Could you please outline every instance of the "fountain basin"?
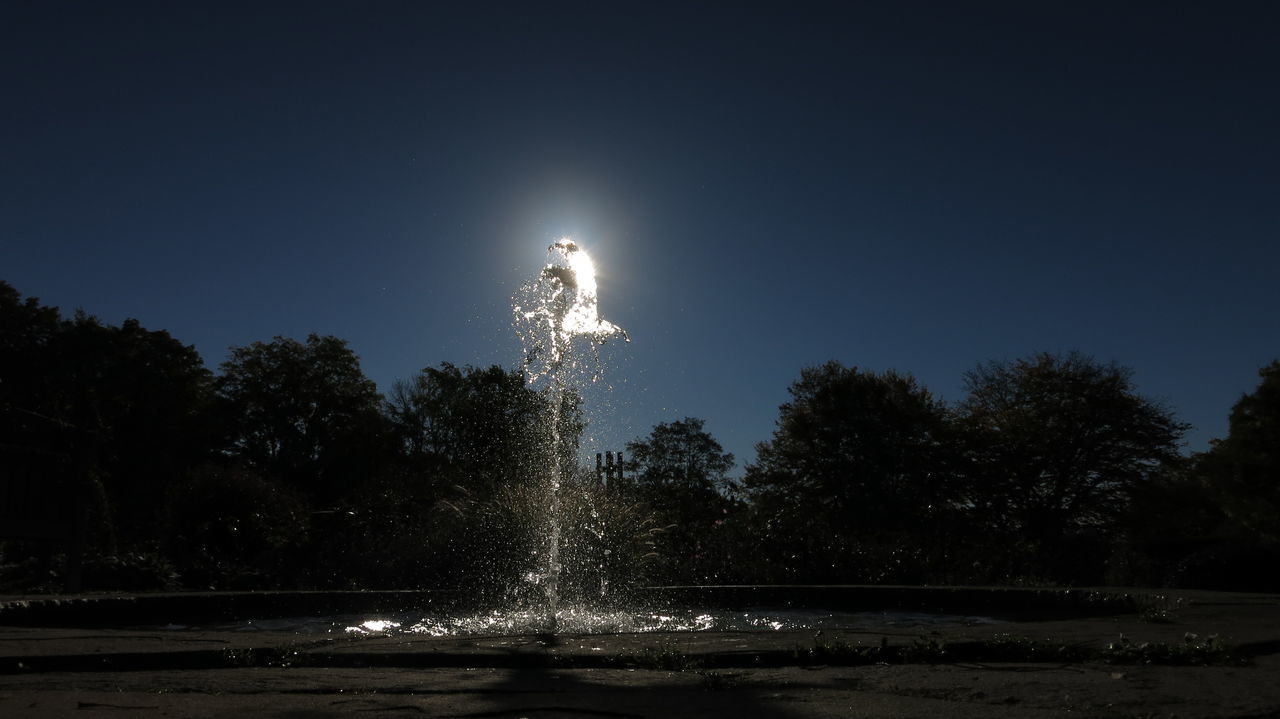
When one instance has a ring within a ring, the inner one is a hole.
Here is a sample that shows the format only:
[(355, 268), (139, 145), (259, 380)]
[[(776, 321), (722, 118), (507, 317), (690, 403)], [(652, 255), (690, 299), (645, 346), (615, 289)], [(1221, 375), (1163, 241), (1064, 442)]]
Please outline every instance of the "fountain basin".
[[(1227, 701), (1236, 713), (1263, 716), (1277, 704), (1274, 671), (1280, 658), (1280, 596), (1187, 591), (1019, 590), (968, 588), (697, 588), (650, 590), (651, 601), (809, 600), (898, 603), (909, 609), (922, 601), (972, 605), (1052, 614), (1057, 618), (975, 625), (864, 629), (473, 636), (322, 635), (276, 631), (169, 631), (121, 628), (115, 619), (157, 619), (152, 610), (180, 609), (243, 620), (236, 607), (293, 616), (303, 606), (324, 612), (378, 604), (420, 611), (424, 602), (444, 606), (461, 598), (449, 592), (341, 592), (0, 599), (0, 714), (50, 717), (139, 710), (176, 716), (279, 715), (336, 716), (339, 711), (416, 712), (434, 716), (599, 715), (690, 717), (729, 712), (750, 716), (847, 715), (851, 706), (877, 718), (934, 714), (983, 717), (1075, 716), (1081, 706), (1114, 707), (1116, 715), (1146, 713), (1154, 698), (1178, 701), (1180, 716), (1218, 716)], [(1153, 664), (1143, 654), (1107, 652), (1124, 635), (1130, 648), (1186, 648), (1209, 666)], [(1102, 614), (1125, 606), (1150, 607), (1153, 601), (1167, 602), (1171, 612), (1156, 622), (1136, 611)], [(1205, 641), (1221, 642), (1228, 652), (1196, 653)], [(1069, 692), (1072, 708), (1057, 703)]]
[[(639, 588), (630, 592), (626, 602), (590, 609), (591, 614), (613, 618), (599, 632), (664, 630), (660, 622), (625, 623), (618, 618), (624, 615), (683, 615), (699, 612), (717, 616), (753, 611), (791, 617), (794, 623), (773, 628), (834, 628), (843, 616), (864, 625), (869, 614), (935, 616), (1023, 621), (1073, 616), (1094, 616), (1132, 612), (1138, 604), (1137, 595), (1102, 589), (1036, 589), (1018, 588), (798, 585), (794, 586), (688, 586)], [(381, 619), (402, 624), (409, 617), (500, 616), (505, 609), (470, 606), (466, 592), (451, 590), (407, 590), (399, 591), (212, 592), (127, 595), (93, 595), (0, 599), (0, 626), (93, 627), (179, 627), (241, 625), (256, 622), (279, 631), (291, 631), (287, 618), (300, 628), (308, 619), (323, 623), (327, 618), (350, 627)], [(459, 633), (535, 633), (537, 627), (491, 621), (486, 630)], [(748, 629), (715, 621), (672, 623), (670, 630)], [(591, 633), (585, 618), (570, 624), (572, 633)], [(824, 626), (812, 626), (812, 617), (827, 616)]]
[[(565, 630), (553, 636), (530, 628), (509, 627), (510, 631), (440, 634), (387, 631), (386, 625), (348, 632), (364, 622), (393, 622), (395, 617), (460, 616), (478, 612), (454, 592), (276, 592), (74, 597), (0, 600), (0, 674), (242, 669), (249, 667), (384, 667), (569, 668), (695, 670), (792, 666), (1006, 661), (1041, 662), (1110, 661), (1110, 649), (1120, 635), (1201, 652), (1211, 661), (1238, 655), (1187, 644), (1190, 633), (1248, 656), (1275, 653), (1275, 597), (1208, 594), (1189, 600), (1152, 593), (1094, 590), (873, 587), (665, 587), (636, 593), (665, 608), (651, 606), (640, 613), (786, 618), (781, 626), (711, 624), (707, 629), (677, 627), (664, 631), (628, 631), (561, 623)], [(1176, 608), (1177, 620), (1152, 623), (1134, 610), (1160, 598)], [(779, 601), (790, 606), (733, 606), (737, 602)], [(720, 600), (711, 610), (677, 604)], [(319, 631), (292, 626), (297, 621), (327, 626)]]

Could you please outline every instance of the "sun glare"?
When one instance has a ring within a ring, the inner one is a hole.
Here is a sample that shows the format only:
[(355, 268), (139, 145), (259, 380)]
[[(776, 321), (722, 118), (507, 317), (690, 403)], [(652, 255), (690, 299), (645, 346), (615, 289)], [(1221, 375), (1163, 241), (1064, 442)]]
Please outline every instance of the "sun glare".
[(561, 239), (556, 245), (564, 248), (565, 258), (575, 278), (580, 293), (584, 296), (588, 296), (594, 300), (597, 289), (594, 264), (588, 254), (574, 243), (569, 237)]
[[(616, 325), (599, 318), (597, 307), (597, 286), (594, 264), (588, 255), (567, 235), (548, 246), (548, 261), (536, 280), (523, 286), (517, 295), (513, 307), (517, 323), (517, 330), (526, 346), (526, 365), (530, 367), (531, 377), (537, 378), (556, 368), (563, 366), (574, 336), (588, 336), (594, 344), (601, 344), (611, 337), (617, 336), (629, 342), (628, 334)], [(539, 368), (532, 367), (540, 362)]]

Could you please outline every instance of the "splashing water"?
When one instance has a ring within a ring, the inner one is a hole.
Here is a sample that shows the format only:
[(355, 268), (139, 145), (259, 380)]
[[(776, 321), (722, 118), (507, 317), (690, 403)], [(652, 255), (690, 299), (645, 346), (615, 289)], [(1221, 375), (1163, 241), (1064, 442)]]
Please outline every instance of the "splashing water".
[[(801, 610), (781, 608), (720, 609), (716, 610), (681, 608), (633, 611), (587, 609), (578, 607), (564, 609), (559, 617), (559, 630), (571, 634), (650, 633), (675, 632), (767, 632), (826, 629), (886, 630), (895, 629), (924, 629), (949, 625), (971, 626), (997, 624), (1003, 620), (983, 616), (890, 611)], [(537, 632), (540, 618), (528, 612), (493, 611), (468, 614), (429, 616), (402, 614), (392, 620), (355, 618), (351, 621), (335, 618), (314, 621), (311, 631), (336, 633), (340, 631), (349, 636), (407, 635), (448, 636), (520, 635)]]
[(599, 379), (599, 358), (596, 346), (617, 335), (629, 342), (630, 338), (623, 329), (598, 317), (597, 288), (594, 265), (589, 256), (569, 238), (563, 238), (548, 247), (549, 261), (536, 280), (524, 285), (515, 299), (514, 311), (517, 331), (525, 350), (525, 364), (531, 384), (547, 376), (553, 382), (569, 383), (569, 378), (561, 375), (562, 370), (581, 368), (565, 366), (571, 362), (572, 340), (576, 337), (589, 338), (592, 351), (592, 379)]
[[(811, 609), (759, 607), (714, 609), (679, 607), (637, 610), (597, 609), (570, 607), (562, 609), (558, 618), (560, 632), (583, 635), (621, 633), (704, 632), (767, 632), (830, 629), (848, 629), (882, 633), (889, 630), (925, 630), (942, 626), (977, 626), (1004, 623), (1007, 619), (979, 615), (904, 611), (857, 611), (815, 608)], [(199, 625), (171, 624), (161, 628), (166, 631), (188, 631), (287, 632), (368, 637), (414, 635), (440, 637), (453, 636), (514, 636), (540, 633), (545, 627), (545, 617), (532, 610), (493, 610), (428, 613), (398, 612), (369, 615), (307, 616), (244, 620), (225, 624)]]
[[(544, 383), (552, 413), (550, 435), (545, 463), (547, 469), (549, 509), (546, 558), (539, 570), (532, 573), (528, 579), (545, 587), (549, 631), (556, 631), (561, 567), (560, 487), (572, 466), (573, 458), (563, 447), (563, 427), (566, 393), (583, 381), (584, 370), (589, 369), (592, 383), (601, 378), (598, 345), (617, 335), (629, 342), (630, 338), (620, 327), (599, 318), (595, 269), (590, 257), (569, 238), (563, 238), (549, 246), (547, 263), (536, 279), (523, 285), (513, 301), (515, 328), (524, 348), (526, 379), (531, 384)], [(591, 350), (590, 361), (580, 361), (575, 352), (582, 343), (574, 340), (584, 340)]]

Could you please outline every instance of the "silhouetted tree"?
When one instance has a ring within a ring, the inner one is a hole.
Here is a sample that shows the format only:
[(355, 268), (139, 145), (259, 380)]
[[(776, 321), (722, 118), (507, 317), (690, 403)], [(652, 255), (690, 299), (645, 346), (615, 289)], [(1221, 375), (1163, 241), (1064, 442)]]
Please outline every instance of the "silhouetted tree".
[[(527, 386), (521, 374), (495, 365), (485, 369), (443, 363), (437, 368), (426, 368), (410, 382), (396, 382), (387, 405), (401, 452), (411, 472), (422, 480), (438, 485), (447, 483), (470, 492), (488, 493), (500, 484), (529, 480), (533, 475), (545, 471), (547, 442), (551, 441), (549, 398)], [(576, 396), (566, 396), (561, 441), (567, 449), (576, 447), (583, 425)]]
[[(62, 329), (62, 321), (57, 308), (42, 306), (34, 296), (23, 299), (20, 293), (6, 282), (0, 280), (0, 400), (8, 410), (25, 409), (31, 411), (39, 410), (48, 398), (56, 381), (47, 371), (54, 350), (51, 346)], [(10, 432), (22, 421), (18, 415), (6, 413), (4, 417), (6, 436), (11, 436)]]
[(311, 334), (305, 343), (281, 337), (231, 349), (216, 381), (229, 431), (229, 456), (267, 478), (285, 481), (311, 497), (316, 506), (326, 506), (352, 491), (378, 471), (378, 463), (386, 454), (386, 424), (376, 386), (362, 374), (357, 355), (340, 338)]
[(1177, 458), (1180, 439), (1186, 428), (1168, 409), (1136, 393), (1129, 370), (1114, 363), (1103, 364), (1076, 352), (1062, 355), (1043, 353), (1012, 362), (989, 362), (966, 374), (967, 396), (959, 408), (971, 465), (967, 500), (988, 528), (1022, 549), (1024, 562), (1014, 573), (1046, 574), (1061, 581), (1100, 582), (1100, 571), (1113, 525), (1135, 491)]
[(1191, 459), (1181, 458), (1154, 475), (1150, 481), (1131, 488), (1130, 500), (1118, 519), (1116, 529), (1118, 535), (1106, 564), (1105, 584), (1164, 587), (1227, 588), (1227, 568), (1222, 565), (1222, 551), (1232, 552), (1238, 541), (1212, 492), (1195, 473)]
[[(388, 536), (398, 543), (413, 535), (419, 539), (408, 554), (417, 569), (418, 581), (438, 584), (460, 582), (492, 592), (521, 570), (537, 548), (528, 544), (541, 530), (546, 511), (545, 496), (553, 475), (552, 466), (559, 466), (558, 480), (565, 480), (584, 425), (577, 395), (568, 392), (560, 398), (560, 447), (552, 449), (553, 398), (528, 386), (521, 374), (495, 365), (487, 368), (461, 367), (444, 362), (437, 368), (426, 368), (410, 381), (395, 384), (386, 405), (401, 459), (397, 493), (406, 499), (369, 518), (383, 524), (372, 536)], [(530, 511), (533, 496), (545, 498), (540, 512)], [(518, 523), (496, 532), (495, 524)], [(511, 515), (512, 506), (523, 506), (524, 510)]]
[(726, 453), (714, 437), (704, 430), (705, 420), (686, 416), (683, 420), (656, 425), (646, 439), (630, 441), (626, 446), (630, 457), (626, 467), (630, 473), (630, 482), (647, 491), (677, 490), (695, 496), (709, 497), (730, 490), (727, 474), (735, 462), (732, 453)]
[(1268, 569), (1280, 561), (1280, 361), (1274, 361), (1259, 371), (1262, 380), (1254, 391), (1243, 396), (1231, 409), (1228, 436), (1212, 442), (1209, 450), (1192, 458), (1192, 476), (1201, 514), (1213, 513), (1219, 520), (1211, 534), (1201, 534), (1198, 548), (1180, 559), (1169, 581), (1182, 586), (1263, 591), (1280, 590), (1280, 579)]
[[(301, 553), (311, 519), (297, 491), (277, 480), (267, 480), (242, 467), (210, 464), (193, 470), (168, 492), (166, 511), (162, 523), (166, 548), (186, 587), (204, 589), (270, 589), (293, 588), (307, 582), (302, 574), (316, 571)], [(333, 554), (324, 554), (322, 563), (327, 566), (334, 561)]]
[(1227, 438), (1213, 441), (1210, 450), (1198, 457), (1198, 473), (1213, 491), (1225, 513), (1242, 528), (1260, 540), (1273, 543), (1280, 542), (1280, 359), (1260, 369), (1261, 382), (1253, 392), (1243, 396), (1232, 408)]
[(777, 578), (801, 578), (812, 581), (902, 581), (915, 580), (935, 515), (948, 511), (951, 499), (946, 472), (949, 453), (947, 409), (910, 376), (891, 371), (879, 374), (846, 367), (835, 361), (801, 371), (801, 378), (789, 388), (793, 399), (782, 406), (773, 439), (759, 444), (757, 461), (747, 467), (744, 481), (764, 521), (766, 534), (782, 554), (774, 560), (786, 569)]
[[(3, 469), (14, 472), (33, 464), (47, 464), (54, 455), (65, 458), (72, 449), (68, 444), (78, 441), (65, 399), (67, 381), (51, 369), (59, 365), (64, 354), (60, 342), (65, 326), (57, 308), (42, 306), (34, 296), (24, 299), (12, 286), (0, 280), (0, 437), (0, 450), (3, 454)], [(43, 473), (52, 476), (47, 466)]]
[(705, 420), (688, 417), (681, 420), (656, 425), (647, 438), (628, 442), (626, 467), (631, 476), (619, 486), (648, 504), (661, 531), (655, 537), (657, 551), (664, 560), (660, 579), (669, 582), (702, 582), (714, 579), (723, 572), (732, 548), (724, 541), (726, 522), (737, 508), (730, 494), (734, 488), (727, 475), (735, 460), (704, 428)]
[(147, 331), (134, 319), (126, 319), (120, 327), (105, 326), (95, 318), (80, 313), (65, 327), (57, 373), (64, 381), (67, 417), (95, 435), (101, 477), (117, 521), (117, 532), (124, 542), (152, 539), (167, 489), (189, 470), (209, 459), (216, 444), (209, 414), (212, 378), (196, 350), (173, 339), (166, 331)]
[(33, 297), (24, 301), (9, 285), (0, 283), (0, 418), (4, 439), (2, 451), (5, 472), (34, 472), (48, 491), (61, 493), (59, 503), (87, 502), (91, 513), (89, 559), (104, 562), (119, 549), (132, 556), (156, 550), (165, 495), (189, 469), (207, 460), (215, 446), (208, 413), (212, 378), (195, 349), (173, 339), (167, 332), (146, 330), (131, 318), (116, 328), (82, 312), (63, 321), (56, 308), (41, 307)]
[[(0, 524), (11, 534), (17, 524), (70, 520), (84, 528), (85, 507), (92, 494), (101, 497), (101, 486), (91, 472), (95, 458), (90, 434), (72, 425), (65, 415), (62, 381), (50, 370), (60, 353), (60, 340), (64, 326), (57, 308), (42, 306), (36, 298), (23, 298), (14, 288), (0, 280), (0, 497)], [(47, 583), (54, 568), (54, 546), (46, 542), (34, 543), (8, 541), (0, 537), (4, 572), (3, 585), (23, 591)], [(97, 514), (103, 517), (105, 501), (98, 501)]]

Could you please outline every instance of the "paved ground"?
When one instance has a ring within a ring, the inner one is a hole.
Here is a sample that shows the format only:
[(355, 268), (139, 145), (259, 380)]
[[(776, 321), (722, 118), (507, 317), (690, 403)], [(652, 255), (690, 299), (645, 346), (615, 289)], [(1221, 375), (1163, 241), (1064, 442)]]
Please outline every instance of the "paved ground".
[[(172, 632), (0, 626), (0, 717), (224, 717), (240, 713), (281, 719), (348, 716), (532, 717), (671, 717), (729, 715), (773, 718), (800, 717), (1280, 717), (1280, 596), (1188, 593), (1167, 622), (1154, 623), (1133, 615), (1006, 624), (825, 632), (762, 632), (439, 638), (374, 637), (356, 638), (261, 632)], [(1124, 634), (1132, 648), (1151, 642), (1151, 649), (1205, 646), (1210, 636), (1245, 660), (1244, 664), (1215, 651), (1200, 655), (1219, 663), (1209, 666), (1106, 662), (1100, 654)], [(846, 665), (883, 645), (897, 663)], [(991, 652), (1001, 646), (1011, 647), (1019, 662)]]

